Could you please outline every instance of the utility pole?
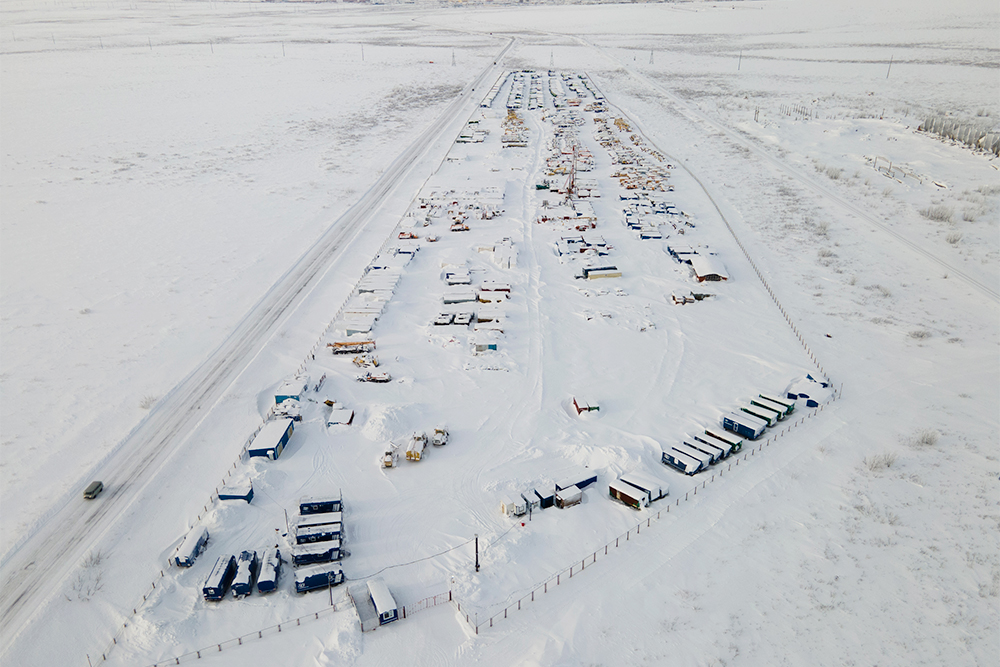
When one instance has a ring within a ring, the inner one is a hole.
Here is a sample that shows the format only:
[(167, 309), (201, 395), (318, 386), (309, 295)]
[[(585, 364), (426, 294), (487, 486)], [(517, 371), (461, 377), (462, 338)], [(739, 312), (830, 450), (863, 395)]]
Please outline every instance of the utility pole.
[(478, 534), (475, 534), (475, 569), (478, 573), (480, 569), (479, 559), (478, 548)]
[(365, 59), (364, 52), (364, 46), (365, 45), (361, 44), (361, 56), (363, 63)]
[(890, 61), (888, 66), (886, 78), (888, 79), (889, 78), (889, 74), (891, 71), (891, 67), (893, 60), (893, 54), (890, 58)]
[(742, 48), (740, 51), (738, 63), (738, 71), (739, 71), (741, 67), (742, 53)]
[(649, 63), (650, 65), (654, 64), (654, 60), (653, 51), (651, 50), (650, 54), (650, 58)]

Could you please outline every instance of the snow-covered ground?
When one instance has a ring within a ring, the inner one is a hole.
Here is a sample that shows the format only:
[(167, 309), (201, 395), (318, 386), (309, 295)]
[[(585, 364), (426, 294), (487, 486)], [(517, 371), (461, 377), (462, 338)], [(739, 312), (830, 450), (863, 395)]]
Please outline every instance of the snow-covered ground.
[[(998, 11), (988, 3), (825, 3), (802, 1), (625, 6), (373, 10), (321, 4), (159, 3), (4, 6), (2, 120), (2, 516), (4, 582), (39, 530), (128, 447), (127, 434), (225, 341), (269, 289), (515, 36), (504, 66), (588, 73), (615, 109), (673, 164), (671, 197), (696, 225), (679, 240), (716, 251), (731, 275), (710, 300), (675, 307), (669, 294), (698, 287), (657, 241), (640, 241), (620, 224), (610, 157), (594, 140), (591, 112), (577, 131), (593, 154), (602, 197), (593, 204), (621, 278), (581, 283), (553, 251), (555, 225), (533, 223), (548, 195), (536, 190), (552, 125), (538, 112), (523, 111), (531, 142), (526, 150), (499, 148), (506, 86), (490, 111), (472, 113), (491, 133), (483, 144), (434, 143), (385, 208), (285, 319), (146, 484), (113, 501), (123, 510), (68, 556), (53, 596), (32, 601), (2, 636), (4, 661), (51, 665), (102, 655), (119, 664), (151, 664), (326, 608), (326, 593), (296, 596), (287, 569), (279, 593), (209, 606), (199, 589), (217, 555), (268, 545), (301, 495), (344, 491), (348, 579), (381, 574), (403, 605), (449, 590), (463, 605), (432, 608), (366, 636), (349, 609), (210, 657), (216, 663), (377, 664), (405, 654), (418, 664), (989, 664), (997, 653), (1000, 588), (997, 530), (998, 375), (997, 330), (999, 161), (914, 130), (929, 113), (996, 119)], [(359, 384), (350, 361), (311, 350), (363, 271), (419, 194), (494, 186), (504, 193), (504, 214), (451, 234), (442, 218), (414, 232), (441, 236), (410, 261), (374, 332), (390, 385)], [(722, 219), (723, 215), (842, 397), (744, 462), (688, 478), (660, 465), (659, 449), (764, 389), (775, 393), (816, 368)], [(319, 404), (311, 404), (279, 461), (237, 461), (241, 446), (269, 409), (275, 388), (304, 360), (313, 383), (326, 374), (321, 394), (356, 410), (353, 425), (326, 429)], [(512, 285), (497, 352), (473, 357), (468, 332), (429, 325), (441, 308), (443, 263), (465, 260), (474, 277)], [(586, 467), (600, 476), (579, 507), (537, 513), (524, 527), (499, 513), (500, 499)], [(672, 510), (604, 558), (604, 545), (666, 505), (639, 514), (606, 498), (607, 482), (635, 468), (669, 481)], [(450, 427), (452, 442), (394, 470), (378, 467), (385, 445), (441, 423)], [(191, 570), (166, 569), (166, 560), (189, 526), (201, 521), (213, 532), (209, 549)], [(600, 548), (595, 564), (491, 627), (472, 628)], [(205, 504), (228, 472), (255, 479), (252, 505)], [(477, 249), (507, 236), (518, 250), (517, 267), (503, 270)], [(574, 394), (600, 402), (600, 412), (578, 418), (569, 406)], [(472, 568), (472, 534), (480, 535), (481, 572)]]

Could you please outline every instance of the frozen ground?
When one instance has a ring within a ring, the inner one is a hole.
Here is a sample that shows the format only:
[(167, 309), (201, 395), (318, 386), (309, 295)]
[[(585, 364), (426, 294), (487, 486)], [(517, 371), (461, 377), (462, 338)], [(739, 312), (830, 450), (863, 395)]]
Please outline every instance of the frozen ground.
[[(802, 2), (365, 12), (318, 5), (141, 4), (42, 8), (5, 4), (2, 107), (3, 515), (4, 562), (55, 502), (78, 503), (79, 490), (148, 410), (224, 340), (251, 306), (502, 47), (507, 34), (518, 37), (507, 66), (584, 70), (647, 137), (697, 176), (675, 169), (676, 199), (732, 273), (718, 300), (677, 308), (664, 297), (686, 280), (663, 253), (624, 235), (615, 246), (626, 296), (584, 296), (549, 251), (553, 231), (531, 224), (538, 154), (460, 147), (423, 188), (469, 180), (501, 186), (521, 208), (418, 253), (376, 331), (386, 368), (404, 382), (384, 387), (357, 386), (344, 364), (321, 358), (309, 372), (329, 375), (327, 391), (359, 411), (354, 427), (330, 434), (308, 418), (281, 462), (250, 465), (263, 493), (252, 506), (209, 513), (217, 542), (193, 571), (168, 574), (167, 585), (134, 618), (131, 612), (265, 410), (270, 391), (298, 365), (403, 211), (388, 212), (276, 333), (184, 444), (199, 455), (169, 458), (155, 484), (139, 490), (126, 513), (89, 543), (104, 559), (69, 563), (57, 597), (33, 601), (39, 615), (17, 635), (3, 634), (5, 661), (54, 665), (100, 654), (124, 621), (129, 624), (109, 658), (122, 664), (150, 663), (325, 607), (325, 595), (280, 594), (208, 607), (196, 595), (204, 570), (221, 550), (260, 547), (302, 493), (344, 488), (352, 553), (343, 566), (350, 578), (462, 544), (476, 531), (484, 538), (483, 572), (472, 573), (470, 546), (383, 575), (404, 604), (450, 589), (482, 619), (635, 524), (637, 516), (590, 488), (583, 506), (538, 516), (523, 529), (497, 512), (499, 496), (578, 464), (600, 470), (602, 487), (620, 471), (641, 466), (670, 480), (674, 499), (694, 482), (657, 465), (657, 448), (761, 388), (776, 389), (813, 367), (711, 206), (719, 206), (844, 398), (609, 558), (477, 637), (448, 605), (363, 637), (350, 610), (212, 658), (221, 665), (256, 657), (294, 664), (378, 664), (406, 652), (420, 664), (619, 664), (624, 659), (652, 664), (989, 664), (998, 650), (997, 467), (997, 162), (912, 130), (929, 111), (997, 117), (996, 9), (985, 3), (953, 4), (944, 16), (933, 4), (858, 5), (827, 16), (826, 4)], [(514, 288), (501, 371), (477, 370), (464, 348), (428, 328), (441, 290), (439, 257), (512, 235), (522, 248), (517, 271), (501, 272), (480, 257), (470, 260)], [(454, 442), (408, 468), (380, 473), (375, 463), (385, 441), (446, 420)], [(565, 406), (579, 387), (602, 402), (602, 416), (581, 423)], [(606, 193), (599, 233), (622, 235)], [(871, 164), (876, 155), (903, 167), (891, 180)], [(399, 188), (413, 195), (434, 168)]]

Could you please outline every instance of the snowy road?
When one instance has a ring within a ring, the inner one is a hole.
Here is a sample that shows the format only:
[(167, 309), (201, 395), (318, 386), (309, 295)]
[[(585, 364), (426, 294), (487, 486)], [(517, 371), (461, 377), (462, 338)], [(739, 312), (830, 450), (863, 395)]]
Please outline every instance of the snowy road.
[(875, 216), (843, 198), (828, 188), (806, 175), (801, 170), (774, 156), (753, 142), (748, 140), (729, 127), (711, 118), (690, 105), (684, 100), (622, 61), (609, 54), (602, 48), (582, 38), (575, 38), (581, 43), (599, 52), (648, 88), (663, 96), (678, 112), (696, 122), (701, 122), (752, 152), (820, 196), (829, 200), (857, 218), (888, 234), (912, 251), (931, 261), (968, 284), (995, 302), (1000, 302), (1000, 291), (963, 271), (939, 256), (878, 220)]
[(278, 328), (290, 316), (399, 185), (406, 179), (439, 139), (457, 134), (483, 94), (482, 85), (491, 84), (503, 70), (503, 58), (514, 43), (513, 39), (498, 53), (494, 63), (484, 69), (419, 137), (393, 163), (359, 201), (328, 229), (307, 253), (296, 262), (241, 321), (226, 341), (200, 366), (164, 398), (143, 422), (120, 444), (98, 472), (107, 489), (97, 502), (87, 502), (74, 498), (48, 516), (26, 539), (7, 554), (0, 570), (0, 623), (3, 629), (2, 643), (6, 654), (23, 628), (53, 595), (60, 590), (81, 556), (95, 546), (132, 504), (139, 491), (153, 482), (166, 459), (183, 454), (182, 448), (194, 446), (187, 437), (209, 411), (200, 409), (214, 404)]

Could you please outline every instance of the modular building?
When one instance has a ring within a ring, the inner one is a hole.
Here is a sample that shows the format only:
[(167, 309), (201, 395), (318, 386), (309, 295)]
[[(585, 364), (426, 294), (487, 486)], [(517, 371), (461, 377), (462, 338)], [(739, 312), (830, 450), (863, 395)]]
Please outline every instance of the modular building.
[(344, 579), (344, 572), (337, 566), (326, 564), (312, 566), (300, 568), (296, 570), (295, 588), (297, 593), (303, 593), (313, 590), (331, 587), (343, 583)]
[(739, 408), (744, 412), (765, 422), (767, 426), (772, 426), (778, 422), (778, 413), (774, 411), (754, 405), (747, 405)]
[(731, 412), (723, 416), (722, 421), (722, 425), (724, 429), (753, 440), (759, 437), (765, 430), (767, 423), (763, 420), (744, 413)]
[(251, 480), (245, 480), (238, 483), (229, 484), (221, 488), (218, 496), (220, 500), (241, 500), (249, 503), (252, 501), (254, 494)]
[(236, 559), (233, 555), (225, 555), (218, 558), (212, 570), (206, 580), (203, 587), (203, 595), (205, 600), (217, 601), (223, 599), (231, 584), (236, 573), (237, 566)]
[(557, 492), (575, 486), (581, 490), (592, 484), (597, 482), (597, 473), (583, 472), (578, 475), (566, 478), (562, 482), (556, 483), (555, 488)]
[(251, 594), (258, 567), (258, 557), (255, 551), (242, 551), (237, 561), (237, 570), (232, 583), (232, 589), (233, 597), (238, 599)]
[(726, 430), (717, 428), (705, 428), (705, 435), (712, 437), (730, 444), (732, 453), (740, 452), (744, 440), (735, 434)]
[(703, 469), (707, 469), (714, 461), (713, 456), (705, 453), (687, 444), (682, 442), (673, 445), (673, 449), (685, 454), (701, 462)]
[(280, 419), (273, 421), (267, 422), (259, 432), (250, 445), (248, 451), (248, 457), (263, 457), (273, 460), (278, 458), (287, 444), (294, 429), (294, 421), (290, 419)]
[(380, 625), (384, 625), (393, 621), (398, 620), (398, 610), (394, 599), (384, 582), (380, 578), (376, 578), (369, 581), (367, 585), (371, 599), (376, 611)]
[(181, 543), (178, 549), (174, 559), (175, 564), (180, 567), (191, 567), (198, 556), (204, 549), (209, 537), (209, 532), (204, 526), (196, 526), (190, 530)]
[(318, 542), (325, 542), (333, 540), (339, 540), (341, 535), (341, 524), (333, 524), (331, 525), (301, 528), (296, 529), (296, 544), (300, 545)]
[(786, 404), (780, 403), (761, 397), (757, 397), (750, 400), (751, 405), (758, 406), (773, 411), (778, 414), (778, 419), (784, 419), (789, 413), (788, 407)]
[(303, 545), (297, 545), (292, 547), (292, 562), (294, 566), (310, 565), (320, 563), (327, 563), (341, 560), (342, 556), (339, 539)]
[(786, 416), (790, 415), (795, 410), (795, 401), (787, 398), (782, 398), (776, 395), (762, 393), (758, 396), (771, 402), (784, 407), (784, 411)]
[(338, 525), (342, 523), (342, 512), (329, 512), (317, 514), (310, 514), (303, 516), (296, 517), (296, 525), (297, 529), (302, 529), (312, 527)]
[(621, 481), (649, 494), (650, 502), (654, 502), (668, 495), (669, 489), (668, 484), (650, 475), (637, 471), (633, 471), (620, 476)]
[(258, 577), (257, 586), (258, 593), (262, 594), (272, 592), (277, 589), (278, 580), (280, 575), (281, 561), (280, 550), (276, 547), (272, 547), (265, 551), (261, 563), (260, 572)]
[(672, 448), (662, 452), (661, 462), (683, 472), (688, 475), (693, 475), (702, 469), (703, 465), (701, 461)]
[(572, 486), (560, 489), (555, 493), (555, 505), (560, 508), (566, 508), (578, 504), (582, 502), (582, 490), (574, 485)]
[(725, 451), (724, 449), (701, 441), (695, 438), (683, 440), (683, 444), (698, 450), (711, 456), (713, 464), (724, 457)]
[(299, 512), (303, 515), (317, 514), (342, 511), (342, 496), (335, 497), (329, 496), (308, 496), (300, 498), (299, 505)]
[(641, 509), (648, 506), (650, 502), (649, 493), (632, 486), (620, 480), (609, 482), (609, 496), (614, 499), (619, 501), (626, 505), (635, 509)]
[(547, 492), (544, 494), (535, 489), (533, 492), (538, 499), (540, 508), (545, 509), (554, 506), (554, 494)]
[(301, 400), (301, 396), (307, 389), (307, 383), (303, 378), (297, 377), (296, 378), (284, 381), (275, 394), (275, 403), (279, 404), (288, 399), (293, 399), (297, 401)]
[(717, 437), (704, 433), (702, 433), (693, 435), (693, 440), (702, 443), (710, 445), (723, 451), (722, 457), (724, 458), (729, 456), (733, 450), (733, 446), (732, 444)]

